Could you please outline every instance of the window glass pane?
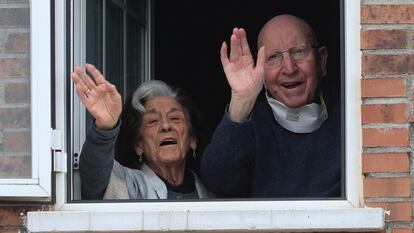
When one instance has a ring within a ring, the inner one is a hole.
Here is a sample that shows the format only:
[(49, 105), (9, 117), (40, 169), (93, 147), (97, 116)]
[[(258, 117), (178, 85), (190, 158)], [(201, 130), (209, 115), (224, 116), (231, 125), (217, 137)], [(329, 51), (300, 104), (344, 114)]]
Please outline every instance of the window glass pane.
[(89, 63), (94, 64), (98, 69), (102, 70), (103, 66), (103, 51), (102, 49), (103, 39), (102, 35), (103, 31), (103, 14), (102, 9), (103, 9), (101, 0), (87, 0), (86, 3), (86, 32), (87, 30), (86, 37), (86, 62)]
[[(148, 29), (146, 20), (147, 16), (147, 0), (128, 1), (110, 0), (89, 0), (84, 2), (86, 6), (85, 17), (79, 25), (75, 23), (74, 27), (81, 29), (82, 25), (86, 25), (85, 46), (85, 52), (81, 51), (78, 53), (86, 55), (86, 63), (94, 64), (105, 76), (107, 80), (115, 85), (125, 101), (127, 96), (131, 94), (146, 78), (147, 73), (148, 59), (146, 59), (148, 48), (146, 47), (148, 34)], [(80, 181), (78, 166), (80, 148), (76, 147), (72, 156), (78, 156), (72, 158), (74, 165), (72, 172), (73, 186), (72, 185), (73, 200), (80, 200)], [(92, 117), (86, 110), (85, 127), (80, 126), (82, 131), (86, 133), (93, 123)], [(81, 50), (83, 46), (75, 46), (74, 50)], [(73, 135), (77, 135), (75, 131)]]
[(0, 131), (0, 178), (32, 178), (31, 163), (31, 143), (30, 88), (30, 6), (25, 4), (16, 8), (0, 8), (0, 15), (5, 16), (7, 20), (1, 22), (1, 27), (8, 30), (1, 29), (0, 32)]
[(107, 1), (105, 20), (106, 20), (105, 45), (105, 71), (106, 79), (114, 84), (118, 89), (122, 93), (124, 89), (123, 80), (123, 76), (124, 72), (123, 67), (124, 62), (123, 43), (123, 10), (116, 5), (111, 1)]
[(129, 10), (130, 9), (131, 9), (136, 12), (137, 16), (143, 19), (145, 19), (145, 15), (146, 10), (145, 5), (146, 0), (126, 0), (126, 4)]
[(127, 16), (127, 36), (126, 53), (127, 58), (126, 63), (126, 86), (125, 90), (126, 92), (126, 96), (129, 96), (139, 85), (144, 78), (145, 73), (144, 72), (145, 57), (144, 44), (145, 29), (131, 16)]

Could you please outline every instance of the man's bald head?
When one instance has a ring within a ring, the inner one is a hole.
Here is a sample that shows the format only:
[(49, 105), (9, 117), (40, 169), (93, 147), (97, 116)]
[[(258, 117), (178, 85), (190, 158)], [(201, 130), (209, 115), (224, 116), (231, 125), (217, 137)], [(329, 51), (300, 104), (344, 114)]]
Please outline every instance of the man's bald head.
[(262, 28), (259, 34), (258, 39), (258, 48), (262, 47), (265, 39), (271, 39), (267, 36), (272, 36), (272, 31), (278, 30), (282, 30), (286, 28), (294, 29), (304, 34), (305, 37), (309, 38), (309, 42), (314, 46), (319, 46), (314, 30), (311, 28), (309, 24), (300, 18), (293, 15), (286, 14), (282, 14), (274, 17), (267, 22)]

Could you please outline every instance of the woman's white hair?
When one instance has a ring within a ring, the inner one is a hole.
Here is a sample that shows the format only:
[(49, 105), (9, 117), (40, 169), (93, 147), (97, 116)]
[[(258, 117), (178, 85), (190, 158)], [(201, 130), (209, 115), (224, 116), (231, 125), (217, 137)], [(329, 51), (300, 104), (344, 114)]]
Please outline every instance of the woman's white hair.
[(146, 112), (144, 105), (147, 101), (159, 96), (165, 96), (170, 97), (175, 99), (177, 96), (177, 91), (172, 88), (168, 85), (162, 81), (158, 80), (151, 80), (143, 83), (137, 88), (133, 94), (132, 99), (132, 106), (138, 111), (142, 114)]

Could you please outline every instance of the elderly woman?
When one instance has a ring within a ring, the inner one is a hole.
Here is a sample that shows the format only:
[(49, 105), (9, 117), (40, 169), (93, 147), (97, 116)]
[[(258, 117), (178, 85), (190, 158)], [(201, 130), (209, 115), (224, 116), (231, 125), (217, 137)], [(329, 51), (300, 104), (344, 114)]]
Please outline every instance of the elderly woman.
[[(163, 82), (154, 80), (143, 83), (134, 93), (131, 100), (127, 104), (121, 117), (122, 103), (120, 95), (117, 91), (115, 86), (108, 82), (93, 65), (87, 64), (86, 68), (93, 80), (78, 66), (72, 74), (72, 79), (76, 85), (76, 91), (82, 102), (94, 118), (94, 125), (88, 132), (82, 150), (80, 162), (80, 171), (82, 186), (82, 198), (87, 199), (187, 199), (207, 198), (209, 194), (194, 172), (188, 169), (187, 154), (193, 154), (197, 146), (197, 137), (191, 121), (190, 109), (182, 94), (173, 89)], [(119, 159), (125, 166), (114, 160), (117, 137), (120, 132), (119, 152), (129, 154), (120, 154)]]

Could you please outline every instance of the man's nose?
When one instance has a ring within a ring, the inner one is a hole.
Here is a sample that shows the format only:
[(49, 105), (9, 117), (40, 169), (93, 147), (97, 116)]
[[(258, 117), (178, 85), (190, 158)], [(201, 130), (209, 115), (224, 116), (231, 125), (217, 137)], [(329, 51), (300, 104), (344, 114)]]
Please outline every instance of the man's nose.
[(287, 51), (283, 53), (282, 62), (282, 72), (285, 74), (290, 74), (294, 73), (297, 69), (297, 65), (295, 60), (293, 58), (288, 51)]

